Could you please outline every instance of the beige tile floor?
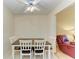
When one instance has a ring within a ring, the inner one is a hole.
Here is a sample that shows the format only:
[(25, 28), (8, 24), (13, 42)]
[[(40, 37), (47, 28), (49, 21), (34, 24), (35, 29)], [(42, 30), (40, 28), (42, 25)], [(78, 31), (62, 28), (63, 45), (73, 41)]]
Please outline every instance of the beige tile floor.
[(56, 55), (55, 53), (55, 58), (53, 59), (75, 59), (65, 54), (58, 49)]
[[(56, 53), (50, 58), (53, 59), (75, 59), (65, 54), (58, 49), (57, 48), (57, 53)], [(15, 59), (19, 59), (20, 55), (19, 57), (19, 52), (18, 52), (16, 53), (15, 54)], [(30, 59), (28, 58), (23, 58), (26, 59)], [(41, 57), (40, 59), (42, 59)], [(38, 59), (39, 59), (39, 58), (38, 57)], [(46, 57), (46, 59), (47, 59), (47, 58)]]

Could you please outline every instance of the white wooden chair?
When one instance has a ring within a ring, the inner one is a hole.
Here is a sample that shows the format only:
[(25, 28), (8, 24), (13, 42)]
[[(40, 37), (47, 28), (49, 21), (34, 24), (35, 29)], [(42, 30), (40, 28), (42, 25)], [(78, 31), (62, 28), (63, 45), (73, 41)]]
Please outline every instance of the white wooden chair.
[(44, 54), (45, 44), (45, 40), (34, 40), (34, 46), (35, 44), (34, 51), (34, 59), (36, 59), (36, 57), (37, 55), (42, 56), (43, 56), (43, 59), (44, 59)]
[(23, 56), (30, 56), (30, 59), (31, 59), (32, 54), (32, 50), (30, 49), (32, 49), (31, 44), (32, 46), (32, 40), (20, 40), (20, 47), (21, 45), (20, 54), (20, 59), (22, 59)]

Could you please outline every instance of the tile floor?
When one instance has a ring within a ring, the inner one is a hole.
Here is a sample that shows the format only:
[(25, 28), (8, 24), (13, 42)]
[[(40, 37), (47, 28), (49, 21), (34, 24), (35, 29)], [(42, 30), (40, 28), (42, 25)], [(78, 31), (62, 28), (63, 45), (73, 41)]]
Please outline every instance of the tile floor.
[[(56, 51), (58, 52), (54, 54), (51, 58), (52, 59), (75, 59), (65, 54), (59, 50)], [(14, 59), (20, 59), (18, 57), (21, 57), (19, 55), (19, 51), (17, 55), (17, 52), (15, 57), (17, 58)], [(27, 58), (22, 58), (25, 59), (30, 59), (26, 57)], [(43, 59), (41, 58), (37, 57), (39, 58), (36, 59)], [(47, 57), (46, 59), (48, 59)], [(51, 53), (51, 55), (52, 55), (52, 54)]]

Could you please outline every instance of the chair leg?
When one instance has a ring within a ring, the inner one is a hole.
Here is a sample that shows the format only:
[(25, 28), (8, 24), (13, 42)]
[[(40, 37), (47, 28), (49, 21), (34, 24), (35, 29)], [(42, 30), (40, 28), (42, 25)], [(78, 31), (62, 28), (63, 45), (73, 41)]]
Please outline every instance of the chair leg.
[(43, 49), (43, 59), (45, 59), (45, 51)]
[(46, 59), (46, 53), (44, 53), (44, 59)]
[(22, 55), (20, 55), (20, 59), (22, 59)]
[(44, 58), (45, 57), (43, 53), (43, 58), (44, 59)]
[(34, 59), (36, 59), (36, 56), (34, 54)]
[(30, 56), (30, 59), (32, 59), (32, 53)]
[(22, 59), (22, 54), (20, 50), (20, 59)]

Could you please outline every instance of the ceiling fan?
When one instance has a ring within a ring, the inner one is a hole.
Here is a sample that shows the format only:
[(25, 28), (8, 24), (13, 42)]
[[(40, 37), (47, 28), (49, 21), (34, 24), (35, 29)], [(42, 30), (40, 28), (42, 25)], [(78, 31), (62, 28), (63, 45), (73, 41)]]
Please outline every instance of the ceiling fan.
[(31, 12), (36, 11), (34, 10), (40, 11), (40, 9), (35, 6), (41, 1), (39, 0), (19, 0), (17, 1), (23, 3), (28, 7), (26, 7), (24, 12), (30, 11)]

